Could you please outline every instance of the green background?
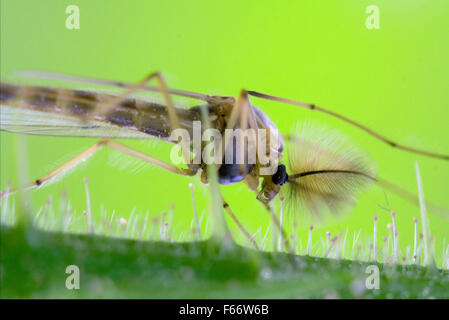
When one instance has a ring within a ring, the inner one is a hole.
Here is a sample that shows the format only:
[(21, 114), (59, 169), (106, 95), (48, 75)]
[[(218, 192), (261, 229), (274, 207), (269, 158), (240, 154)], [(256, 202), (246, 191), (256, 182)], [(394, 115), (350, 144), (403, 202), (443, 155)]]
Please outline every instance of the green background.
[[(449, 150), (448, 128), (449, 110), (448, 80), (449, 68), (449, 6), (446, 0), (352, 1), (227, 1), (223, 4), (209, 1), (36, 1), (1, 0), (1, 80), (18, 80), (12, 75), (15, 70), (41, 70), (133, 82), (153, 71), (163, 72), (170, 87), (213, 94), (237, 95), (240, 89), (245, 88), (315, 103), (350, 117), (401, 143), (447, 154)], [(195, 183), (199, 210), (208, 210), (208, 193), (197, 177), (191, 178), (179, 177), (156, 168), (132, 169), (140, 166), (136, 161), (108, 150), (103, 150), (56, 183), (32, 193), (33, 206), (40, 207), (50, 195), (56, 200), (65, 188), (79, 216), (86, 207), (82, 177), (89, 177), (94, 216), (98, 216), (102, 204), (109, 214), (114, 209), (120, 217), (127, 217), (134, 207), (138, 211), (158, 215), (175, 203), (174, 221), (178, 232), (189, 229), (192, 213), (189, 182)], [(449, 164), (445, 161), (417, 156), (393, 149), (351, 126), (325, 115), (271, 102), (253, 99), (253, 103), (265, 112), (284, 134), (288, 132), (298, 123), (310, 119), (341, 131), (365, 149), (377, 163), (379, 175), (417, 193), (414, 160), (419, 160), (426, 199), (448, 208)], [(372, 234), (372, 215), (379, 215), (380, 237), (387, 234), (386, 226), (392, 218), (377, 205), (385, 203), (383, 191), (375, 186), (362, 195), (356, 207), (342, 218), (322, 220), (317, 230), (322, 236), (326, 232), (362, 231), (361, 238), (365, 239)], [(26, 137), (30, 178), (34, 180), (93, 144), (95, 140), (82, 138)], [(243, 224), (254, 233), (261, 225), (264, 232), (270, 219), (252, 193), (242, 184), (222, 187), (223, 194)], [(397, 216), (401, 248), (412, 244), (413, 217), (420, 215), (417, 208), (389, 193), (389, 201)], [(16, 136), (1, 132), (1, 174), (0, 189), (4, 190), (8, 180), (17, 183)], [(430, 225), (439, 257), (449, 228), (449, 221), (430, 213)], [(170, 145), (131, 141), (125, 143), (164, 159), (169, 160)], [(65, 8), (71, 3), (80, 7), (81, 25), (80, 30), (67, 30)], [(367, 30), (365, 8), (372, 3), (380, 7), (380, 30)], [(305, 242), (310, 219), (300, 218), (299, 231)]]

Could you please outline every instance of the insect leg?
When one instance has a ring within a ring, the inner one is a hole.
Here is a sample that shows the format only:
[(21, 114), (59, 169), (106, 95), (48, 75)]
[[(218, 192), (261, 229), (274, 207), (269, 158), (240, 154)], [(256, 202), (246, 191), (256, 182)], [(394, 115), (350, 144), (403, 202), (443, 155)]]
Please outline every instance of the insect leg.
[(244, 227), (237, 218), (231, 209), (228, 203), (223, 199), (223, 207), (229, 215), (234, 221), (238, 227), (244, 235), (255, 248), (256, 249), (258, 250), (258, 246), (254, 239), (251, 235)]
[(258, 92), (254, 91), (248, 91), (249, 95), (272, 101), (280, 102), (286, 104), (288, 104), (311, 110), (316, 110), (320, 112), (325, 113), (330, 115), (354, 126), (364, 131), (376, 139), (381, 141), (395, 148), (403, 150), (407, 152), (418, 154), (426, 156), (445, 160), (449, 160), (449, 154), (437, 153), (400, 144), (393, 141), (374, 130), (345, 116), (330, 110), (311, 104), (291, 99), (279, 97)]
[[(164, 86), (166, 89), (165, 83), (161, 75), (157, 72), (153, 72), (146, 76), (141, 80), (138, 83), (127, 86), (125, 90), (118, 95), (112, 98), (105, 102), (100, 106), (102, 110), (101, 113), (106, 114), (110, 111), (110, 109), (117, 105), (118, 105), (133, 94), (137, 92), (142, 90), (142, 89), (148, 82), (154, 78), (157, 78), (159, 86), (160, 87)], [(168, 99), (167, 103), (172, 106), (173, 105), (170, 99)], [(169, 111), (169, 117), (173, 117), (172, 116)], [(164, 99), (166, 95), (163, 91)]]
[[(249, 100), (248, 93), (246, 90), (242, 90), (240, 93), (230, 117), (230, 120), (228, 124), (228, 128), (233, 128), (237, 120), (238, 116), (240, 116), (240, 125), (243, 131), (245, 130), (249, 124), (250, 128), (256, 132), (256, 143), (258, 142), (257, 135), (257, 124), (254, 113)], [(284, 244), (288, 251), (293, 252), (291, 247), (289, 243), (289, 240), (284, 229), (282, 228), (278, 219), (273, 210), (269, 204), (261, 201), (270, 214), (274, 222), (278, 229), (283, 234)]]
[(274, 223), (278, 229), (282, 234), (282, 237), (284, 241), (284, 245), (285, 247), (289, 252), (289, 253), (293, 254), (295, 253), (293, 248), (290, 244), (290, 242), (287, 234), (284, 228), (281, 227), (280, 222), (273, 209), (270, 205), (269, 203), (263, 201), (258, 198), (257, 198), (263, 205), (270, 215)]
[(137, 150), (129, 147), (123, 144), (110, 140), (102, 140), (103, 144), (114, 149), (139, 159), (157, 166), (161, 168), (176, 174), (187, 176), (194, 176), (197, 172), (197, 167), (192, 167), (187, 169), (181, 168), (165, 162), (159, 159)]
[[(166, 103), (169, 119), (172, 131), (181, 128), (180, 124), (173, 101), (171, 98), (169, 90), (167, 86), (164, 78), (161, 73), (157, 72), (154, 74), (158, 82), (158, 85)], [(188, 166), (190, 163), (190, 148), (183, 139), (181, 146), (182, 152), (185, 162)]]
[[(41, 185), (55, 177), (63, 173), (67, 170), (77, 165), (92, 155), (101, 148), (102, 145), (101, 140), (79, 154), (75, 157), (49, 173), (37, 179), (28, 185), (23, 189), (27, 190), (32, 188), (41, 186)], [(0, 192), (0, 198), (8, 194), (16, 193), (17, 189), (13, 189), (4, 192)]]
[[(418, 196), (395, 184), (383, 178), (377, 177), (374, 181), (382, 188), (388, 190), (417, 207), (419, 209), (419, 201)], [(425, 200), (425, 204), (429, 211), (434, 213), (446, 219), (449, 219), (449, 210), (434, 203), (428, 200)]]
[[(254, 130), (255, 136), (255, 142), (257, 145), (257, 125), (254, 114), (253, 110), (251, 107), (249, 99), (246, 90), (241, 90), (240, 94), (235, 102), (228, 121), (226, 126), (226, 130), (230, 129), (234, 129), (235, 125), (239, 122), (239, 129), (245, 131), (249, 127)], [(224, 150), (228, 150), (227, 149), (230, 142), (227, 138), (225, 141)], [(241, 167), (241, 171), (244, 172), (244, 165), (242, 162)]]
[[(110, 109), (119, 104), (134, 93), (139, 91), (143, 89), (148, 82), (154, 78), (157, 80), (159, 91), (161, 92), (166, 104), (168, 116), (170, 122), (171, 130), (174, 130), (180, 128), (180, 124), (173, 101), (171, 98), (169, 90), (163, 77), (161, 73), (157, 72), (153, 72), (148, 75), (136, 84), (129, 87), (123, 92), (103, 104), (101, 114), (107, 114)], [(181, 146), (183, 156), (186, 164), (190, 164), (189, 148), (183, 140)]]
[[(57, 176), (63, 173), (70, 168), (74, 167), (92, 155), (103, 146), (107, 146), (152, 164), (171, 172), (180, 175), (191, 176), (195, 175), (197, 171), (196, 168), (183, 169), (167, 163), (163, 161), (114, 141), (108, 140), (101, 140), (96, 143), (75, 157), (49, 173), (42, 177), (27, 185), (24, 189), (29, 189), (40, 186)], [(15, 193), (18, 190), (13, 189), (0, 193), (0, 198), (7, 194)]]
[(243, 130), (243, 126), (246, 130), (247, 124), (247, 118), (246, 114), (247, 113), (242, 110), (245, 109), (246, 105), (249, 105), (249, 101), (248, 96), (246, 90), (241, 90), (241, 91), (235, 103), (229, 118), (229, 120), (227, 123), (226, 129), (233, 129), (237, 123), (240, 117), (240, 126)]
[[(69, 75), (60, 73), (56, 73), (40, 71), (19, 71), (15, 73), (20, 76), (36, 78), (49, 79), (64, 81), (78, 82), (83, 83), (100, 85), (117, 87), (122, 88), (132, 88), (135, 84), (123, 82), (100, 79), (78, 76)], [(171, 94), (205, 101), (209, 101), (211, 97), (207, 95), (195, 92), (188, 91), (182, 90), (170, 89), (167, 91)], [(160, 88), (153, 86), (144, 86), (140, 89), (143, 91), (154, 92), (160, 92)]]
[[(241, 105), (242, 113), (245, 117), (245, 129), (247, 124), (249, 124), (251, 129), (256, 131), (256, 143), (258, 142), (257, 135), (257, 130), (258, 128), (254, 113), (249, 100), (248, 93), (246, 90), (242, 90), (237, 101), (237, 103), (242, 100)], [(288, 251), (292, 252), (292, 249), (289, 243), (289, 240), (284, 229), (281, 226), (279, 220), (271, 207), (268, 203), (261, 201), (270, 214), (274, 222), (278, 229), (283, 234), (284, 244)], [(257, 149), (257, 144), (256, 147)]]

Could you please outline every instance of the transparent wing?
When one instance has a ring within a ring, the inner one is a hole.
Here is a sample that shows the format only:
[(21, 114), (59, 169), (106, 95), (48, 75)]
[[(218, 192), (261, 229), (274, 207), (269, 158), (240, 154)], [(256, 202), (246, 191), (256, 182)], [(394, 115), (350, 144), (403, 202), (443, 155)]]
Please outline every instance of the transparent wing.
[(132, 128), (125, 128), (112, 124), (94, 120), (81, 120), (80, 118), (40, 111), (2, 105), (0, 107), (0, 130), (8, 132), (25, 134), (29, 135), (50, 136), (77, 137), (117, 138), (136, 139), (148, 139), (153, 137)]
[[(94, 78), (70, 75), (66, 74), (51, 72), (31, 70), (24, 70), (15, 72), (16, 76), (40, 79), (56, 80), (62, 82), (70, 82), (85, 83), (91, 85), (97, 85), (114, 87), (119, 88), (128, 88), (132, 86), (132, 83), (128, 83)], [(170, 94), (199, 100), (208, 101), (210, 97), (208, 95), (190, 91), (171, 89), (169, 88), (168, 90)], [(160, 92), (160, 89), (158, 87), (150, 86), (144, 86), (140, 91), (155, 92)]]

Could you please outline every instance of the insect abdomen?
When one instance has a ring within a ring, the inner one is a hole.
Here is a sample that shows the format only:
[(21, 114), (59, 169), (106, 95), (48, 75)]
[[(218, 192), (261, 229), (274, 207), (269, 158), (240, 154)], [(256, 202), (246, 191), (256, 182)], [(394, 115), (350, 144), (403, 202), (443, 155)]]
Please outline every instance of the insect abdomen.
[[(2, 83), (0, 85), (0, 103), (15, 107), (35, 110), (79, 118), (81, 120), (90, 120), (106, 122), (126, 128), (134, 129), (159, 138), (169, 138), (171, 130), (167, 109), (164, 105), (146, 101), (128, 98), (106, 110), (102, 107), (111, 99), (115, 99), (112, 95), (81, 90), (77, 90), (31, 86), (24, 86)], [(190, 130), (192, 125), (192, 120), (200, 120), (200, 111), (193, 108), (188, 110), (180, 109), (175, 109), (179, 118), (181, 126)]]

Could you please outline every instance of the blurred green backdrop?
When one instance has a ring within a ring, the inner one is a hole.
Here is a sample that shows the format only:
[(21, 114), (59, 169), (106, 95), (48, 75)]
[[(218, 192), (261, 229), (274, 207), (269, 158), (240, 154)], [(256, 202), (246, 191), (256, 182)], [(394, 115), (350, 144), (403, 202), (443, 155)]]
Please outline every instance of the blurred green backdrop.
[[(1, 0), (1, 80), (16, 80), (12, 72), (26, 69), (50, 71), (133, 82), (155, 70), (164, 72), (170, 87), (214, 94), (235, 95), (244, 88), (312, 102), (349, 116), (399, 142), (420, 148), (447, 153), (449, 149), (448, 129), (449, 109), (448, 81), (449, 67), (449, 4), (446, 0), (348, 1), (230, 1), (223, 3), (208, 1), (78, 1), (37, 1)], [(86, 209), (83, 177), (89, 177), (94, 216), (98, 216), (102, 204), (109, 213), (115, 210), (120, 217), (127, 217), (135, 206), (137, 212), (149, 211), (153, 216), (168, 209), (173, 202), (176, 206), (174, 219), (177, 230), (188, 230), (192, 216), (189, 183), (195, 183), (199, 211), (208, 209), (208, 194), (197, 178), (179, 177), (156, 168), (146, 167), (136, 172), (133, 168), (139, 163), (109, 150), (103, 150), (58, 182), (32, 193), (33, 207), (41, 206), (50, 195), (56, 201), (65, 188), (79, 216)], [(253, 103), (265, 111), (285, 134), (298, 122), (311, 119), (341, 131), (365, 149), (377, 163), (380, 175), (416, 193), (414, 159), (419, 160), (426, 199), (448, 208), (449, 164), (443, 161), (409, 154), (393, 149), (350, 126), (328, 116), (275, 103), (254, 99)], [(36, 179), (91, 145), (94, 140), (85, 138), (26, 137), (30, 179)], [(361, 196), (356, 208), (341, 218), (322, 221), (317, 230), (320, 234), (362, 230), (360, 238), (364, 239), (372, 234), (372, 215), (379, 215), (380, 237), (387, 234), (386, 226), (392, 218), (377, 205), (385, 203), (383, 191), (375, 186)], [(271, 220), (244, 184), (222, 187), (223, 194), (245, 226), (254, 233), (261, 225), (263, 232)], [(403, 250), (406, 245), (412, 245), (413, 217), (419, 216), (419, 209), (388, 193), (391, 208), (398, 213), (399, 240)], [(17, 169), (15, 156), (16, 136), (1, 132), (1, 190), (5, 189), (7, 181), (17, 182)], [(442, 249), (442, 243), (449, 230), (449, 221), (430, 213), (430, 225), (439, 257)], [(131, 141), (125, 143), (168, 160), (170, 149), (168, 145)], [(80, 30), (69, 30), (65, 28), (66, 6), (76, 4), (80, 9)], [(373, 4), (380, 8), (380, 30), (368, 30), (365, 25), (367, 6)], [(304, 243), (310, 221), (299, 219), (299, 230)]]

